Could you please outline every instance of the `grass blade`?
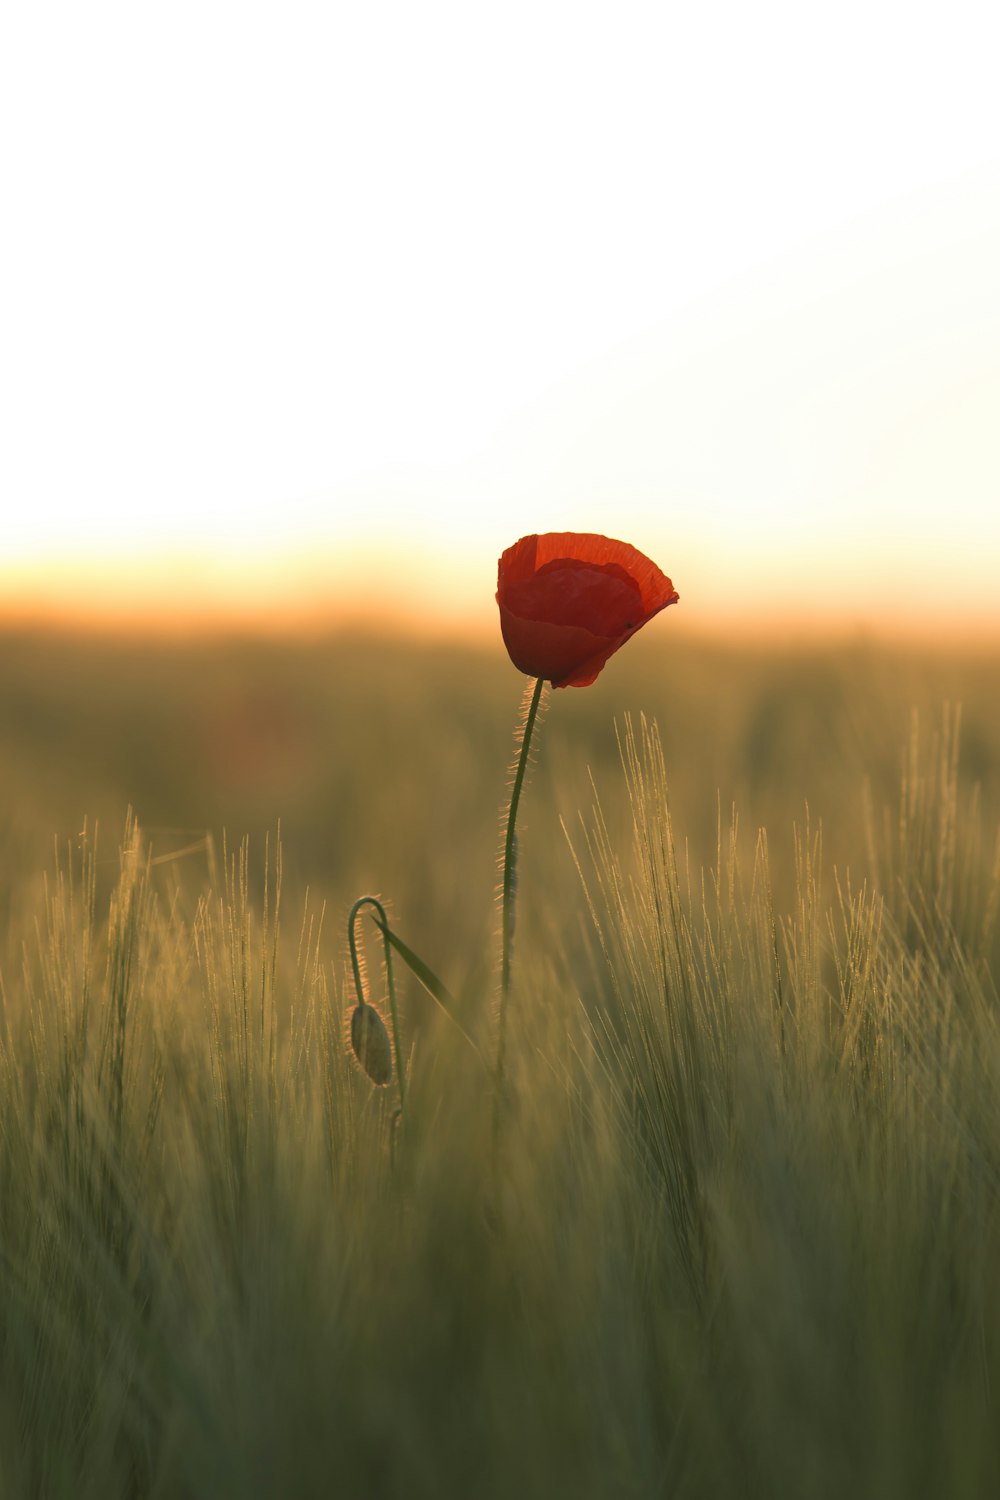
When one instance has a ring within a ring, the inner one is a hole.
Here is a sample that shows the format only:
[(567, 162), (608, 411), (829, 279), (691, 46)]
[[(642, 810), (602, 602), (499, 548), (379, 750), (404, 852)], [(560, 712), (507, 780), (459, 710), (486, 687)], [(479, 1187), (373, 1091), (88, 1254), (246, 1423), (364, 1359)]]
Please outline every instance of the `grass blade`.
[(376, 914), (370, 913), (372, 920), (409, 968), (424, 989), (439, 1006), (448, 1018), (457, 1028), (481, 1061), (485, 1063), (478, 1045), (462, 1024), (458, 1017), (459, 1006), (457, 1001), (439, 978), (421, 958), (386, 924), (381, 921)]

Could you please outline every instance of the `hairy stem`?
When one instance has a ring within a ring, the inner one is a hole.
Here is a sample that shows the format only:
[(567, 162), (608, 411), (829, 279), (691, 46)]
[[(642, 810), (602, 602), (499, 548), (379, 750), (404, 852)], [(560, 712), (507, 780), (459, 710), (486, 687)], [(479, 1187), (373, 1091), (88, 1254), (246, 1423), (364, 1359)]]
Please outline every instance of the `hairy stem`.
[(520, 751), (516, 766), (507, 817), (503, 859), (501, 974), (495, 1076), (494, 1131), (498, 1135), (505, 1066), (507, 1010), (511, 983), (511, 969), (516, 893), (516, 820), (519, 802), (528, 764), (532, 734), (544, 686), (544, 679), (538, 677), (532, 688), (526, 689), (520, 734)]

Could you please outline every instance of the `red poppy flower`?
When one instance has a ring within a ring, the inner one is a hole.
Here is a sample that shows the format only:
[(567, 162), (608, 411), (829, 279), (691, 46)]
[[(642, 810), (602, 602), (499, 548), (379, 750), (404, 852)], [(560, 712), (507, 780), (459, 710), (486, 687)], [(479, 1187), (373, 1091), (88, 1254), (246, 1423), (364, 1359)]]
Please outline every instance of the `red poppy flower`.
[(504, 642), (514, 664), (525, 674), (550, 680), (554, 687), (591, 685), (611, 655), (658, 612), (679, 599), (671, 581), (648, 558), (628, 544), (599, 535), (566, 532), (526, 536), (505, 551), (499, 561), (497, 599)]

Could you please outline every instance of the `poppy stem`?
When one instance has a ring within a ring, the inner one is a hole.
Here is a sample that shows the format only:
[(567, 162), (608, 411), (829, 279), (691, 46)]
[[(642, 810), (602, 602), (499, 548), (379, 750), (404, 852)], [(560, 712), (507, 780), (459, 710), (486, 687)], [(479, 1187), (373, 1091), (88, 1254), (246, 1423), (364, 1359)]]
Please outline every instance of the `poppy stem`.
[(494, 1100), (494, 1139), (498, 1139), (506, 1054), (506, 1022), (511, 980), (511, 968), (516, 896), (516, 820), (519, 802), (529, 760), (531, 738), (545, 682), (540, 676), (525, 693), (519, 752), (508, 811), (503, 856), (501, 970)]
[(388, 932), (388, 920), (382, 903), (374, 896), (366, 895), (357, 899), (352, 906), (348, 920), (349, 949), (358, 1004), (363, 1008), (366, 1004), (357, 940), (356, 925), (359, 914), (364, 906), (371, 906), (378, 915), (374, 919), (382, 931), (385, 961), (386, 980), (397, 1072), (401, 1116), (405, 1114), (406, 1091), (405, 1061), (400, 1042), (396, 994), (392, 964), (392, 955)]

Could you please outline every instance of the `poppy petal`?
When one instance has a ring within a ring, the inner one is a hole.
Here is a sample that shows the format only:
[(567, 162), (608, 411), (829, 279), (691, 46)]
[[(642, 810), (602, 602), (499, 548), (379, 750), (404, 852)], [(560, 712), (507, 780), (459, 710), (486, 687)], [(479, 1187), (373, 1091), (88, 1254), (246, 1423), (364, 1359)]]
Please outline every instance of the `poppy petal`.
[(525, 618), (570, 626), (579, 625), (600, 636), (616, 636), (639, 620), (644, 612), (641, 592), (635, 582), (616, 565), (594, 566), (571, 559), (559, 559), (547, 564), (532, 578), (509, 586), (505, 601), (509, 609)]

